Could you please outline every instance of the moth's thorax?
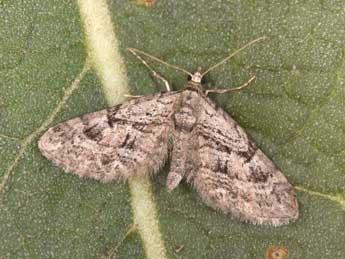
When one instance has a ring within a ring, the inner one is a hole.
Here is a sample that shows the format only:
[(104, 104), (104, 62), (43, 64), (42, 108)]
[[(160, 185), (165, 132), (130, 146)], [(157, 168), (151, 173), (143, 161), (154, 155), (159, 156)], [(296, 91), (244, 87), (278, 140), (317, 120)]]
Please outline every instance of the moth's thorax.
[(182, 92), (181, 95), (181, 102), (179, 107), (174, 114), (174, 121), (176, 131), (190, 132), (192, 131), (197, 121), (198, 113), (199, 113), (200, 95), (197, 91), (191, 91), (187, 89), (187, 90)]
[(188, 81), (188, 82), (185, 88), (187, 89), (196, 91), (200, 93), (201, 94), (203, 94), (203, 88), (201, 84), (199, 83), (194, 82), (192, 80)]

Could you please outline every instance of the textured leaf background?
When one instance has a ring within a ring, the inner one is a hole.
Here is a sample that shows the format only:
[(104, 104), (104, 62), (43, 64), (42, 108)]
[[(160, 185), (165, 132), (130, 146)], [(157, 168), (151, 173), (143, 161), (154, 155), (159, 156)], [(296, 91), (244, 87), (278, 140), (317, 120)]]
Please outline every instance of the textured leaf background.
[[(256, 226), (239, 222), (207, 207), (187, 184), (183, 183), (172, 193), (166, 192), (165, 183), (168, 164), (151, 183), (157, 215), (156, 219), (167, 258), (265, 258), (265, 252), (272, 245), (285, 246), (289, 252), (288, 258), (324, 259), (344, 258), (345, 250), (345, 101), (345, 1), (208, 1), (204, 0), (176, 1), (157, 0), (153, 5), (141, 5), (139, 1), (107, 1), (113, 30), (119, 43), (119, 50), (125, 62), (131, 94), (145, 94), (161, 90), (163, 86), (155, 80), (141, 63), (125, 51), (128, 46), (138, 48), (191, 71), (200, 66), (206, 68), (251, 40), (266, 35), (270, 40), (255, 45), (208, 75), (206, 79), (208, 88), (234, 87), (241, 84), (253, 74), (257, 75), (257, 82), (241, 93), (214, 96), (218, 103), (244, 127), (255, 141), (282, 170), (297, 190), (301, 215), (298, 221), (282, 227)], [(102, 90), (103, 82), (88, 61), (90, 49), (85, 36), (85, 29), (80, 13), (80, 1), (4, 1), (0, 2), (0, 252), (0, 258), (144, 258), (148, 247), (133, 221), (132, 195), (127, 183), (102, 184), (91, 180), (82, 180), (55, 167), (39, 154), (36, 141), (46, 128), (64, 120), (106, 107), (108, 94)], [(183, 75), (156, 63), (155, 68), (169, 79), (175, 89), (180, 89), (186, 81)]]

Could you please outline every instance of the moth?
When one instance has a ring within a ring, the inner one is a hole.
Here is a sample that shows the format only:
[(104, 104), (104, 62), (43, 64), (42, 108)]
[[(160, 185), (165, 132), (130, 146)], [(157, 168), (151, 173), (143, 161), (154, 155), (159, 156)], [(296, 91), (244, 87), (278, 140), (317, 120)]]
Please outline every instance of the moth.
[[(92, 178), (105, 182), (125, 180), (132, 176), (155, 175), (170, 155), (171, 162), (170, 170), (166, 182), (167, 188), (170, 192), (177, 187), (183, 178), (191, 184), (199, 194), (204, 202), (213, 208), (218, 209), (238, 219), (256, 224), (282, 225), (298, 218), (298, 203), (292, 186), (283, 174), (274, 164), (250, 139), (246, 133), (223, 109), (219, 107), (207, 96), (209, 92), (222, 93), (241, 89), (249, 84), (255, 77), (251, 78), (247, 83), (237, 88), (204, 91), (201, 82), (204, 75), (242, 50), (262, 38), (260, 38), (247, 44), (214, 66), (202, 73), (200, 68), (194, 74), (169, 64), (139, 50), (128, 49), (135, 55), (152, 71), (154, 75), (165, 83), (167, 91), (139, 97), (134, 97), (114, 107), (88, 114), (69, 120), (49, 129), (39, 140), (38, 145), (42, 154), (56, 165), (61, 167), (67, 172), (71, 172), (80, 176)], [(171, 91), (167, 80), (154, 71), (148, 63), (143, 59), (143, 55), (147, 56), (187, 74), (191, 77), (183, 90)]]

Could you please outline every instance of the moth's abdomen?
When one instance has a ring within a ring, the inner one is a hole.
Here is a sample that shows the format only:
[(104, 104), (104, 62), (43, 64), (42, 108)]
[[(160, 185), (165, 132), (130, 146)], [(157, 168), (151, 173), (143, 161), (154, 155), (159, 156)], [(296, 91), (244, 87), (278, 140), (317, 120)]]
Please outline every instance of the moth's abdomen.
[(173, 190), (177, 186), (184, 176), (191, 171), (191, 162), (195, 160), (191, 158), (196, 154), (197, 138), (195, 131), (197, 123), (199, 110), (198, 107), (200, 100), (200, 96), (197, 92), (193, 91), (185, 90), (182, 94), (181, 103), (180, 107), (174, 114), (173, 118), (175, 129), (173, 136), (173, 145), (171, 158), (171, 165), (169, 174), (167, 178), (167, 186), (169, 190)]

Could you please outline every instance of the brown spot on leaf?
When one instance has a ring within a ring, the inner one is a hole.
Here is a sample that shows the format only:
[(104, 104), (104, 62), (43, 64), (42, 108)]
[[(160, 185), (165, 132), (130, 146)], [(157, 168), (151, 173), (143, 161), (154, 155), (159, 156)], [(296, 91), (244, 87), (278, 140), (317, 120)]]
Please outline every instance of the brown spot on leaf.
[(151, 6), (155, 4), (156, 2), (156, 0), (137, 0), (136, 3), (136, 4), (141, 5)]
[(280, 246), (272, 246), (268, 248), (266, 252), (266, 259), (287, 259), (288, 253), (288, 251), (286, 247)]

